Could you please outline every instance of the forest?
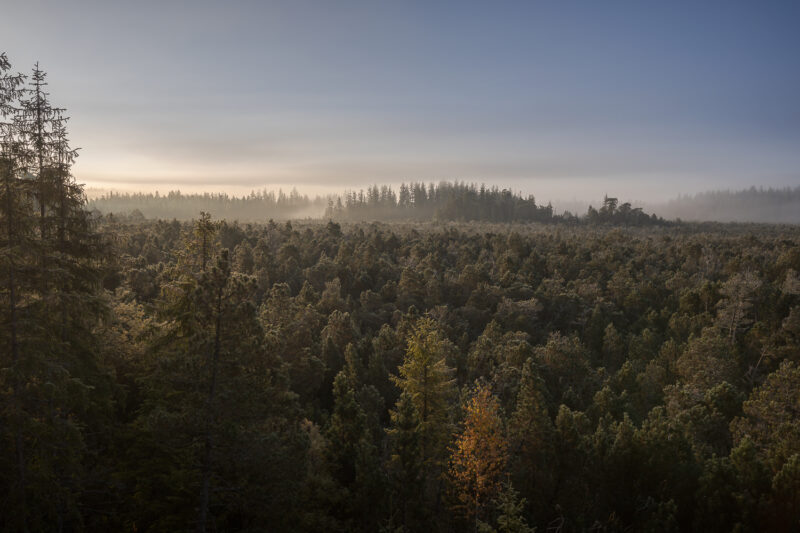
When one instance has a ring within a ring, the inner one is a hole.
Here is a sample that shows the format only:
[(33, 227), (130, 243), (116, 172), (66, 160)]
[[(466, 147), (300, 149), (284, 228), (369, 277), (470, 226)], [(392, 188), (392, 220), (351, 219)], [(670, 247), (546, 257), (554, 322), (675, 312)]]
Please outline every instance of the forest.
[(753, 187), (738, 191), (710, 191), (694, 195), (682, 195), (661, 205), (655, 206), (662, 215), (672, 218), (680, 218), (686, 220), (711, 220), (723, 222), (736, 221), (740, 222), (785, 223), (800, 224), (800, 185), (795, 187), (773, 188)]
[(669, 224), (662, 218), (644, 213), (642, 207), (633, 207), (628, 201), (620, 204), (618, 198), (605, 196), (598, 210), (590, 205), (586, 213), (580, 216), (567, 211), (556, 213), (552, 205), (537, 205), (534, 195), (525, 197), (508, 189), (458, 182), (441, 181), (437, 184), (420, 182), (402, 183), (397, 194), (390, 185), (372, 186), (365, 190), (347, 191), (341, 196), (317, 197), (312, 199), (293, 190), (288, 195), (281, 191), (254, 191), (242, 198), (223, 194), (184, 194), (174, 190), (165, 195), (154, 193), (125, 193), (109, 192), (89, 201), (87, 208), (96, 215), (114, 215), (120, 220), (135, 222), (155, 218), (191, 220), (200, 212), (222, 213), (221, 218), (242, 222), (263, 222), (267, 220), (316, 219), (344, 221), (465, 221), (512, 222), (543, 222), (568, 224), (662, 225)]
[(92, 212), (70, 168), (77, 154), (68, 141), (65, 111), (51, 105), (43, 70), (17, 75), (0, 55), (0, 381), (0, 531), (483, 531), (798, 531), (800, 521), (800, 226), (667, 223), (611, 198), (584, 216), (556, 217), (532, 198), (460, 184), (434, 186), (435, 210), (423, 185), (407, 187), (396, 199), (378, 189), (377, 197), (418, 215), (372, 222), (369, 196), (331, 204), (324, 220), (242, 222), (204, 211), (187, 220)]
[(665, 224), (664, 219), (670, 220), (790, 224), (800, 224), (800, 187), (779, 189), (754, 187), (738, 191), (710, 191), (694, 195), (682, 195), (664, 202), (622, 202), (614, 197), (596, 201), (597, 209), (588, 203), (575, 201), (537, 204), (535, 197), (502, 188), (455, 181), (442, 181), (436, 184), (417, 182), (401, 183), (397, 191), (390, 185), (375, 185), (356, 191), (350, 190), (338, 195), (309, 197), (294, 190), (289, 192), (262, 190), (240, 197), (220, 193), (190, 194), (173, 191), (163, 195), (159, 193), (123, 193), (110, 191), (90, 196), (87, 209), (131, 219), (154, 218), (192, 220), (202, 211), (215, 213), (216, 217), (243, 222), (263, 222), (269, 219), (280, 220), (315, 218), (356, 221), (434, 221), (548, 222), (572, 224), (620, 223), (630, 225)]

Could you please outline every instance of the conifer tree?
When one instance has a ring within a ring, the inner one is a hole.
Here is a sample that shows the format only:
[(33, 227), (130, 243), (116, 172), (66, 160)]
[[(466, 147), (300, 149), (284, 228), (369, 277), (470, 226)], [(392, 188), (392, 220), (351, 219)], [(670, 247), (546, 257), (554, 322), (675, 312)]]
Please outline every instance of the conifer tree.
[[(74, 154), (66, 142), (66, 123), (60, 111), (50, 108), (43, 89), (45, 74), (36, 68), (32, 88), (19, 94), (20, 78), (3, 76), (2, 181), (0, 194), (4, 218), (2, 242), (4, 277), (4, 311), (8, 309), (8, 330), (10, 360), (3, 360), (3, 376), (10, 380), (11, 406), (8, 429), (14, 436), (18, 512), (10, 516), (17, 522), (6, 529), (74, 528), (83, 522), (79, 505), (85, 479), (85, 459), (98, 449), (96, 440), (102, 439), (110, 383), (98, 362), (98, 347), (91, 332), (104, 308), (98, 297), (100, 274), (98, 248), (85, 244), (96, 237), (83, 206), (82, 188), (71, 183), (67, 186), (63, 173), (55, 172), (51, 163), (58, 161), (68, 166)], [(51, 232), (55, 204), (44, 201), (60, 202), (61, 233)], [(75, 220), (83, 221), (78, 232)], [(3, 55), (3, 70), (8, 66)], [(94, 431), (84, 429), (91, 424)], [(61, 189), (61, 195), (52, 192)]]
[[(12, 508), (17, 509), (18, 529), (26, 529), (27, 506), (26, 499), (26, 467), (24, 441), (22, 426), (24, 413), (21, 403), (22, 377), (18, 368), (26, 340), (23, 319), (30, 290), (29, 253), (32, 248), (31, 235), (32, 206), (26, 195), (25, 182), (19, 178), (24, 162), (24, 146), (11, 119), (17, 110), (16, 106), (24, 76), (9, 73), (11, 66), (5, 53), (0, 53), (0, 213), (2, 217), (2, 234), (0, 238), (0, 260), (2, 264), (0, 295), (2, 302), (2, 314), (0, 318), (3, 354), (0, 361), (3, 397), (2, 423), (0, 433), (5, 450), (14, 450), (14, 454), (6, 454), (2, 464), (2, 479), (15, 481), (6, 486), (8, 508), (4, 504), (0, 514), (9, 518), (13, 516)], [(0, 526), (11, 527), (12, 522), (0, 521)]]
[[(288, 391), (283, 365), (278, 357), (267, 352), (263, 331), (251, 298), (255, 288), (255, 279), (231, 272), (227, 248), (223, 249), (206, 270), (197, 270), (193, 265), (202, 266), (202, 261), (184, 261), (171, 273), (172, 281), (165, 287), (160, 309), (162, 328), (153, 341), (153, 367), (146, 381), (147, 397), (142, 414), (136, 424), (151, 443), (140, 452), (168, 457), (174, 473), (165, 475), (156, 464), (145, 467), (146, 473), (137, 475), (138, 491), (157, 499), (169, 494), (164, 503), (173, 507), (166, 509), (150, 508), (165, 517), (153, 515), (141, 518), (156, 529), (185, 528), (192, 523), (198, 531), (229, 529), (245, 517), (259, 517), (273, 527), (280, 528), (280, 519), (300, 481), (299, 473), (285, 470), (302, 468), (303, 460), (294, 395)], [(200, 221), (199, 233), (205, 230), (210, 222), (210, 218)]]
[(389, 442), (390, 455), (387, 463), (387, 467), (392, 485), (394, 501), (399, 517), (398, 521), (406, 530), (415, 530), (419, 522), (419, 517), (422, 505), (421, 497), (423, 473), (422, 457), (420, 449), (420, 435), (419, 418), (415, 407), (409, 394), (404, 392), (399, 399), (395, 408), (391, 413), (391, 426), (387, 431)]
[(77, 151), (69, 146), (66, 127), (69, 118), (65, 116), (65, 109), (51, 106), (47, 90), (46, 74), (36, 62), (24, 95), (20, 101), (20, 111), (17, 116), (17, 126), (29, 145), (31, 152), (32, 164), (30, 170), (35, 176), (35, 197), (39, 212), (39, 232), (42, 240), (49, 239), (52, 222), (50, 218), (56, 210), (61, 182), (65, 178), (64, 173), (74, 161)]
[(391, 378), (402, 392), (408, 395), (418, 417), (419, 448), (422, 467), (422, 496), (425, 503), (423, 514), (427, 512), (438, 514), (441, 498), (441, 475), (444, 470), (448, 445), (453, 431), (452, 423), (450, 419), (451, 406), (455, 393), (454, 370), (447, 365), (446, 360), (447, 355), (455, 351), (455, 347), (438, 329), (434, 321), (430, 319), (420, 319), (413, 328), (407, 341), (407, 347), (404, 362), (398, 369), (398, 375)]
[(528, 360), (524, 367), (515, 410), (509, 420), (509, 441), (512, 466), (522, 492), (528, 496), (528, 500), (535, 504), (544, 501), (548, 489), (553, 483), (548, 479), (548, 473), (553, 471), (547, 466), (552, 463), (554, 448), (554, 430), (546, 405), (543, 380), (538, 376), (533, 361)]
[(366, 415), (356, 399), (353, 380), (343, 369), (337, 375), (333, 383), (334, 408), (327, 433), (328, 443), (328, 455), (332, 473), (342, 492), (343, 501), (336, 513), (349, 530), (373, 531), (377, 528), (378, 516), (381, 510), (383, 482), (376, 448), (371, 439)]
[(438, 455), (444, 450), (450, 431), (449, 420), (449, 405), (453, 398), (455, 382), (452, 369), (446, 365), (445, 357), (453, 348), (452, 343), (443, 336), (431, 319), (421, 319), (414, 328), (409, 339), (404, 362), (398, 369), (399, 374), (392, 379), (410, 398), (419, 415), (421, 434), (421, 449), (424, 461), (428, 466), (442, 458)]

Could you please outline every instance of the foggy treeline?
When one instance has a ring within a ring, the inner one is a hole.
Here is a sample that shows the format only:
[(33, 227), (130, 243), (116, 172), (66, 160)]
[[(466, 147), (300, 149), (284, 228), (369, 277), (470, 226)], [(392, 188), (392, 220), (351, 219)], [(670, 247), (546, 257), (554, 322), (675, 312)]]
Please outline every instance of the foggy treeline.
[(792, 188), (752, 188), (736, 191), (712, 191), (691, 195), (682, 195), (665, 203), (648, 206), (666, 218), (693, 221), (784, 223), (800, 224), (800, 186)]
[[(444, 181), (437, 184), (417, 182), (402, 185), (396, 190), (390, 185), (376, 185), (357, 191), (347, 191), (340, 195), (308, 197), (293, 190), (289, 193), (263, 190), (240, 197), (220, 193), (189, 194), (173, 191), (166, 194), (109, 192), (89, 200), (89, 208), (120, 217), (190, 220), (201, 211), (210, 212), (224, 218), (246, 222), (322, 217), (345, 221), (374, 220), (435, 220), (511, 222), (614, 222), (627, 224), (644, 225), (663, 220), (782, 223), (800, 223), (800, 187), (775, 189), (751, 188), (738, 191), (714, 191), (692, 195), (683, 195), (663, 203), (643, 203), (644, 209), (659, 216), (649, 215), (628, 203), (616, 201), (613, 219), (599, 219), (592, 213), (601, 213), (609, 198), (593, 203), (599, 208), (586, 210), (589, 203), (569, 202), (564, 204), (538, 203), (533, 195), (525, 196), (500, 187)], [(563, 210), (567, 204), (573, 212)]]
[(664, 224), (663, 220), (627, 203), (620, 203), (617, 198), (605, 197), (597, 210), (590, 207), (585, 214), (578, 215), (567, 212), (557, 214), (551, 204), (539, 205), (533, 195), (526, 196), (498, 187), (443, 181), (438, 184), (415, 182), (401, 184), (396, 192), (392, 186), (373, 186), (357, 192), (349, 190), (340, 196), (310, 198), (299, 194), (294, 190), (289, 194), (262, 191), (242, 197), (232, 197), (225, 194), (185, 194), (175, 191), (162, 196), (157, 193), (121, 193), (111, 192), (89, 201), (89, 209), (135, 221), (147, 218), (192, 219), (199, 211), (210, 212), (230, 220), (249, 221), (265, 221), (269, 219), (324, 218), (342, 221), (380, 220), (414, 221), (441, 220), (450, 221), (526, 222), (613, 224), (634, 225)]
[(175, 190), (163, 195), (159, 193), (122, 193), (111, 191), (89, 201), (89, 208), (98, 210), (102, 213), (130, 217), (134, 220), (145, 218), (158, 218), (188, 220), (196, 217), (200, 211), (211, 212), (220, 217), (234, 220), (249, 221), (266, 220), (270, 218), (282, 220), (321, 216), (327, 204), (327, 200), (320, 197), (311, 198), (300, 194), (293, 188), (288, 194), (281, 190), (275, 191), (253, 191), (248, 195), (239, 197), (221, 193), (186, 194)]
[(507, 189), (454, 182), (441, 181), (438, 185), (415, 182), (401, 184), (397, 193), (389, 186), (373, 186), (364, 191), (346, 193), (329, 204), (325, 214), (329, 218), (348, 220), (481, 220), (501, 222), (520, 221), (549, 221), (553, 219), (552, 205), (537, 205), (534, 196), (524, 197)]

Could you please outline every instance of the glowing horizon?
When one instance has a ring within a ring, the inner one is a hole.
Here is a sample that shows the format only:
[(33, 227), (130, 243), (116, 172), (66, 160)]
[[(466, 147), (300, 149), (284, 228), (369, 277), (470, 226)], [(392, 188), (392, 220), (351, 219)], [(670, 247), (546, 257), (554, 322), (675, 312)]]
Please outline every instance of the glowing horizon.
[(334, 192), (402, 182), (454, 180), (506, 187), (547, 200), (595, 201), (606, 192), (628, 198), (655, 201), (711, 189), (800, 185), (800, 74), (795, 65), (800, 46), (800, 6), (789, 2), (758, 6), (736, 1), (718, 7), (679, 2), (652, 6), (615, 2), (602, 5), (586, 2), (568, 6), (511, 1), (502, 8), (471, 2), (433, 6), (419, 1), (400, 4), (270, 2), (221, 6), (213, 2), (110, 4), (82, 1), (77, 9), (51, 0), (36, 2), (12, 0), (5, 11), (9, 20), (39, 20), (42, 36), (32, 41), (23, 23), (4, 30), (4, 48), (16, 69), (25, 71), (37, 59), (46, 70), (54, 104), (68, 108), (72, 143), (83, 149), (73, 172), (86, 187), (125, 190), (250, 191), (289, 185), (301, 190)]

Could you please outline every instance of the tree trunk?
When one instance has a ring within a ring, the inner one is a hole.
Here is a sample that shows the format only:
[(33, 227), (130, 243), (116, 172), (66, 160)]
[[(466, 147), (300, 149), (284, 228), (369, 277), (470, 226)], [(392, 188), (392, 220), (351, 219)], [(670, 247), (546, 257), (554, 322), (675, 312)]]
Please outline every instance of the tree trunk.
[(221, 341), (221, 319), (222, 287), (219, 287), (217, 295), (215, 330), (213, 351), (211, 365), (211, 374), (209, 392), (207, 400), (207, 408), (204, 441), (204, 454), (202, 466), (202, 483), (199, 516), (197, 529), (199, 533), (205, 533), (208, 516), (211, 479), (212, 467), (211, 469), (213, 441), (212, 437), (213, 405), (217, 380), (217, 363), (219, 358)]
[[(12, 398), (15, 416), (21, 417), (21, 409), (19, 397), (19, 379), (16, 372), (20, 356), (19, 351), (18, 331), (17, 298), (14, 254), (9, 254), (8, 273), (10, 343), (11, 363), (14, 370), (12, 377)], [(23, 531), (27, 531), (26, 477), (24, 446), (24, 439), (18, 424), (15, 430), (15, 441), (17, 468), (19, 488), (19, 513), (22, 518)], [(16, 242), (15, 226), (13, 216), (14, 210), (13, 189), (10, 183), (13, 178), (10, 164), (4, 170), (4, 176), (6, 199), (6, 222), (8, 247), (13, 248)]]

